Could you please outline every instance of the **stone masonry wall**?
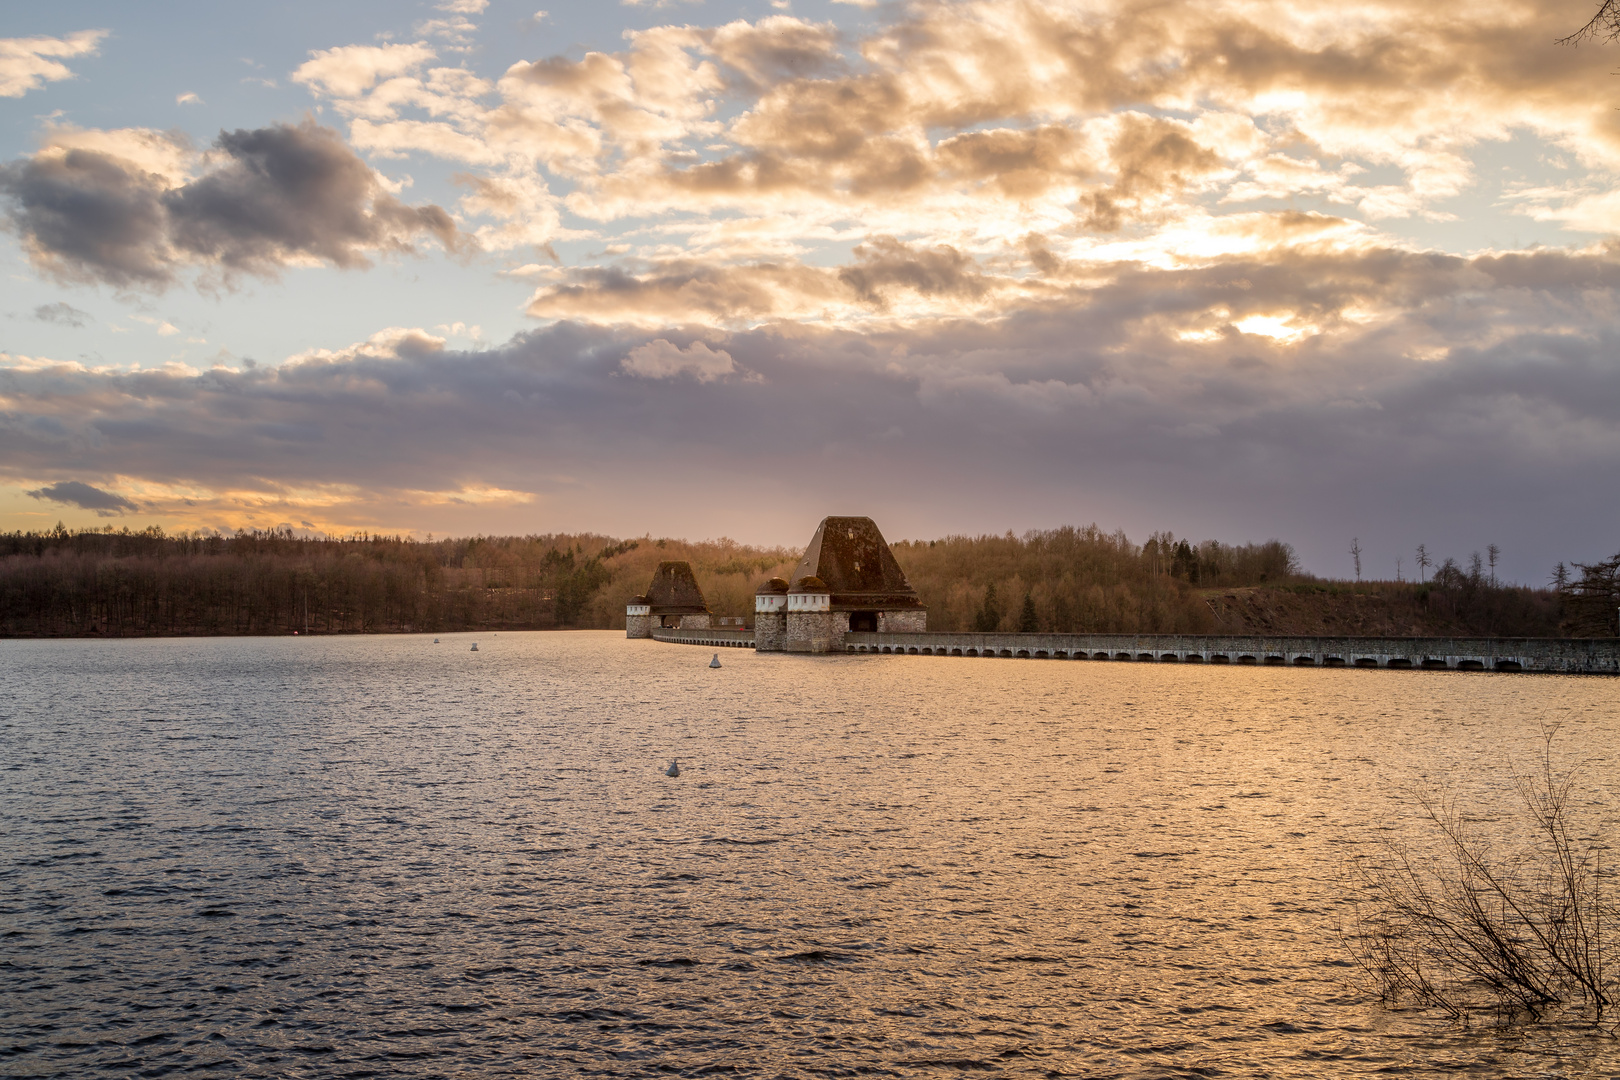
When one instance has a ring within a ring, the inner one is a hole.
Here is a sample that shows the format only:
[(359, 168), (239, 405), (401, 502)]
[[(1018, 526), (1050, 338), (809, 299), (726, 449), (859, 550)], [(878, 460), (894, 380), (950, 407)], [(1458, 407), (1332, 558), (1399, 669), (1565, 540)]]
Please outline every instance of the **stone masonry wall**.
[(626, 615), (626, 637), (631, 639), (642, 638), (650, 638), (652, 634), (652, 618), (648, 615)]
[(756, 612), (754, 630), (756, 651), (784, 651), (786, 635), (786, 611), (775, 612)]
[(900, 611), (880, 611), (878, 619), (878, 633), (920, 633), (926, 631), (926, 610), (904, 610)]
[(808, 612), (790, 611), (786, 617), (785, 651), (807, 653), (828, 653), (834, 645), (833, 632), (833, 616), (831, 612)]
[(1012, 657), (1327, 666), (1474, 669), (1620, 675), (1620, 639), (1432, 638), (1358, 638), (1186, 635), (990, 634), (926, 632), (922, 633), (850, 633), (841, 642), (843, 652), (893, 652), (931, 655)]

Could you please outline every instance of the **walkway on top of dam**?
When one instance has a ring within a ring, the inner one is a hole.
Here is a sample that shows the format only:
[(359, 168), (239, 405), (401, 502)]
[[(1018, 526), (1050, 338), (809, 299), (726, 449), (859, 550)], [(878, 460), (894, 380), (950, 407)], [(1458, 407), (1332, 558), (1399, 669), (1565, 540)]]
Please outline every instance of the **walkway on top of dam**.
[(1296, 637), (1290, 636), (913, 633), (851, 633), (843, 636), (843, 652), (850, 653), (1237, 664), (1483, 670), (1620, 675), (1620, 639)]
[(670, 643), (698, 645), (710, 647), (754, 647), (754, 631), (750, 629), (677, 629), (655, 628), (651, 632), (652, 639)]
[[(875, 654), (1264, 665), (1512, 671), (1620, 675), (1620, 639), (1300, 637), (1296, 636), (1043, 634), (919, 632), (915, 633), (845, 633), (840, 651), (846, 654)], [(754, 647), (752, 629), (679, 630), (658, 628), (651, 633), (657, 641), (719, 648)]]

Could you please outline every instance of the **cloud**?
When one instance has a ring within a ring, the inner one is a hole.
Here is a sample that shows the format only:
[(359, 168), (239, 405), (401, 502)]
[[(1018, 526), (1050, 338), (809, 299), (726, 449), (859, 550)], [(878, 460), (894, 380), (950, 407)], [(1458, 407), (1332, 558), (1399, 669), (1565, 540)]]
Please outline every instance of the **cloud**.
[(986, 278), (979, 274), (971, 256), (946, 245), (918, 251), (891, 237), (880, 237), (854, 248), (856, 263), (839, 271), (839, 279), (850, 287), (862, 303), (885, 308), (893, 291), (899, 289), (930, 297), (946, 297), (956, 299), (975, 299), (984, 295), (989, 286)]
[(438, 38), (446, 43), (444, 47), (453, 52), (466, 52), (471, 50), (472, 35), (477, 29), (477, 25), (463, 16), (455, 15), (448, 18), (424, 20), (417, 23), (414, 28), (414, 33), (426, 37)]
[(662, 337), (630, 350), (621, 366), (625, 372), (644, 378), (666, 379), (685, 374), (690, 375), (700, 382), (710, 382), (735, 372), (736, 368), (731, 355), (723, 350), (713, 350), (701, 341), (693, 341), (684, 351)]
[[(528, 314), (546, 325), (499, 348), (468, 353), (406, 326), (246, 372), (92, 370), (38, 358), (0, 362), (0, 476), (114, 475), (128, 456), (150, 489), (255, 507), (389, 505), (494, 507), (460, 492), (529, 492), (547, 514), (590, 483), (660, 497), (639, 471), (740, 467), (718, 430), (748, 444), (750, 477), (812, 476), (839, 499), (879, 462), (916, 485), (979, 482), (985, 504), (1130, 506), (1139, 489), (1237, 521), (1288, 519), (1288, 493), (1313, 484), (1344, 493), (1344, 513), (1391, 521), (1381, 499), (1466, 521), (1485, 512), (1461, 487), (1498, 476), (1492, 503), (1544, 523), (1527, 490), (1600, 531), (1620, 526), (1555, 477), (1612, 469), (1617, 418), (1604, 375), (1614, 342), (1617, 252), (1606, 243), (1566, 250), (1447, 255), (1434, 236), (1486, 250), (1516, 222), (1612, 236), (1619, 227), (1620, 122), (1599, 91), (1613, 62), (1604, 50), (1555, 48), (1568, 16), (1554, 5), (1508, 4), (1454, 11), (1406, 0), (1355, 7), (1225, 0), (1190, 6), (1033, 0), (944, 0), (884, 6), (839, 26), (788, 16), (638, 28), (610, 47), (449, 67), (487, 10), (479, 3), (440, 3), (414, 41), (315, 51), (293, 76), (349, 137), (310, 124), (234, 133), (205, 148), (172, 131), (45, 129), (39, 152), (0, 171), (0, 192), (35, 263), (60, 276), (159, 288), (192, 271), (216, 280), (312, 262), (351, 265), (430, 241), (549, 252), (515, 258), (500, 281), (529, 280)], [(459, 187), (458, 222), (437, 206), (411, 207), (354, 153), (434, 167)], [(1463, 485), (1432, 504), (1438, 475)], [(1562, 163), (1552, 181), (1533, 162), (1550, 154)]]
[(24, 492), (30, 497), (95, 511), (99, 517), (108, 517), (138, 510), (137, 504), (115, 493), (103, 490), (78, 481), (63, 481), (41, 488)]
[(87, 325), (94, 320), (92, 316), (64, 302), (57, 302), (38, 306), (33, 310), (33, 317), (37, 320), (75, 328), (79, 328)]
[[(741, 234), (784, 254), (845, 242), (855, 213), (859, 233), (982, 252), (995, 240), (1029, 233), (1110, 240), (1134, 229), (1178, 231), (1215, 219), (1207, 208), (1308, 194), (1373, 222), (1454, 214), (1441, 205), (1476, 185), (1471, 148), (1524, 132), (1578, 154), (1594, 170), (1620, 169), (1620, 131), (1590, 89), (1606, 70), (1597, 51), (1559, 49), (1557, 12), (1513, 5), (1455, 15), (1403, 0), (1340, 18), (1328, 6), (1298, 5), (1284, 14), (1241, 0), (1172, 9), (1151, 5), (1072, 5), (1042, 0), (959, 0), (894, 8), (863, 36), (782, 14), (712, 26), (657, 26), (631, 32), (623, 49), (516, 62), (493, 84), (429, 66), (434, 51), (425, 45), (352, 46), (316, 54), (298, 77), (351, 119), (354, 144), (389, 156), (420, 152), (461, 163), (489, 182), (526, 174), (536, 186), (566, 189), (565, 211), (596, 223), (650, 217), (669, 243), (728, 262)], [(1586, 229), (1610, 216), (1597, 204), (1542, 218)]]
[(1203, 174), (1217, 171), (1223, 164), (1218, 154), (1196, 141), (1190, 124), (1129, 112), (1119, 118), (1119, 129), (1109, 148), (1109, 159), (1117, 175), (1112, 188), (1092, 191), (1083, 198), (1086, 227), (1109, 233), (1122, 227), (1125, 206), (1135, 207), (1137, 218), (1143, 217), (1143, 205), (1150, 197), (1167, 191), (1178, 192)]
[(388, 44), (380, 46), (348, 46), (311, 52), (311, 59), (300, 66), (291, 76), (295, 81), (338, 97), (356, 97), (368, 90), (380, 79), (385, 79), (414, 70), (435, 57), (435, 52), (423, 42), (408, 44)]
[(184, 92), (176, 97), (176, 104), (203, 104), (201, 97), (194, 92)]
[(73, 78), (73, 72), (57, 58), (69, 58), (95, 54), (108, 32), (104, 30), (86, 30), (71, 34), (64, 38), (39, 37), (0, 39), (0, 97), (21, 97), (29, 91), (40, 88), (45, 82)]
[[(1460, 257), (1379, 247), (1352, 252), (1308, 245), (1166, 270), (1121, 263), (1104, 279), (1087, 272), (1066, 291), (1009, 306), (997, 319), (946, 315), (850, 326), (786, 322), (701, 334), (560, 322), (488, 350), (458, 351), (435, 334), (402, 326), (357, 343), (250, 370), (124, 370), (17, 357), (0, 361), (0, 484), (44, 474), (119, 476), (121, 493), (184, 520), (175, 491), (239, 522), (293, 520), (425, 528), (535, 528), (563, 517), (629, 533), (654, 520), (700, 535), (794, 517), (782, 500), (751, 497), (794, 477), (795, 523), (844, 504), (926, 508), (935, 529), (1098, 518), (1136, 531), (1201, 522), (1214, 536), (1279, 535), (1336, 554), (1344, 535), (1400, 534), (1421, 520), (1429, 543), (1464, 552), (1491, 540), (1546, 560), (1603, 554), (1571, 549), (1572, 537), (1613, 535), (1615, 511), (1590, 497), (1590, 478), (1620, 468), (1620, 411), (1610, 360), (1620, 346), (1620, 247)], [(935, 278), (874, 288), (969, 290), (972, 270), (941, 252)], [(933, 249), (877, 247), (872, 266), (905, 265)], [(456, 497), (462, 514), (531, 511), (535, 517), (434, 517)], [(532, 493), (533, 503), (475, 501), (487, 491)], [(710, 490), (700, 509), (670, 493)]]
[(744, 323), (763, 319), (805, 317), (818, 309), (847, 301), (849, 290), (830, 270), (791, 264), (757, 264), (745, 267), (717, 267), (686, 260), (669, 260), (638, 274), (618, 268), (576, 270), (562, 283), (540, 286), (526, 307), (529, 314), (541, 319), (577, 319), (608, 323), (628, 322), (644, 325), (700, 323)]
[(787, 80), (823, 75), (842, 67), (842, 59), (838, 47), (841, 35), (833, 23), (810, 23), (788, 15), (772, 15), (753, 23), (741, 19), (719, 26), (705, 35), (708, 47), (720, 62), (738, 73), (750, 87), (762, 88)]
[(196, 265), (229, 278), (242, 273), (271, 276), (287, 265), (325, 261), (340, 267), (367, 267), (371, 252), (412, 252), (414, 238), (427, 232), (449, 248), (459, 243), (458, 230), (447, 213), (435, 205), (409, 207), (387, 192), (378, 176), (331, 130), (309, 122), (221, 133), (212, 154), (200, 159), (201, 174), (183, 182), (152, 172), (112, 149), (58, 143), (0, 168), (0, 194), (10, 205), (10, 219), (37, 267), (64, 280), (100, 280), (114, 285), (160, 288), (173, 284), (180, 268)]

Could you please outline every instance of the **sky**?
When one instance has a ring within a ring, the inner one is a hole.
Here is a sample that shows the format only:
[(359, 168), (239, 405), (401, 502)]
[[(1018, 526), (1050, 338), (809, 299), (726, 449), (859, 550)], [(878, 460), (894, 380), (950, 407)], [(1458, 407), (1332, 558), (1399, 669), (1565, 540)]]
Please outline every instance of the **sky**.
[(1587, 2), (913, 2), (751, 0), (535, 6), (535, 0), (142, 5), (64, 1), (7, 7), (0, 55), (0, 528), (292, 529), (450, 535), (587, 531), (802, 545), (825, 514), (871, 514), (891, 540), (1088, 524), (1230, 542), (1288, 540), (1312, 573), (1349, 578), (1355, 540), (1366, 578), (1412, 577), (1416, 547), (1461, 560), (1496, 543), (1504, 578), (1540, 585), (1558, 560), (1594, 561), (1620, 548), (1620, 190), (1620, 45), (1555, 43), (1593, 15)]

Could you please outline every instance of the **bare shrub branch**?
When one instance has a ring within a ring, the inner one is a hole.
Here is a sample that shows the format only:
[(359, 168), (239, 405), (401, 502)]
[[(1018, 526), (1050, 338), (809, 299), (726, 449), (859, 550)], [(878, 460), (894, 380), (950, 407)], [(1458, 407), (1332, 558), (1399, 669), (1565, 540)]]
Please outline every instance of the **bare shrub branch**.
[(1410, 1001), (1440, 1008), (1457, 1020), (1492, 1008), (1500, 1015), (1540, 1019), (1551, 1009), (1579, 1008), (1598, 1018), (1615, 1003), (1618, 988), (1608, 961), (1616, 946), (1600, 860), (1603, 843), (1575, 827), (1574, 776), (1557, 772), (1551, 755), (1556, 728), (1547, 729), (1538, 770), (1514, 777), (1529, 841), (1505, 852), (1480, 830), (1445, 789), (1416, 789), (1410, 794), (1427, 829), (1426, 844), (1417, 852), (1402, 839), (1381, 840), (1375, 855), (1357, 860), (1346, 875), (1351, 897), (1349, 925), (1341, 928), (1344, 943), (1373, 990), (1384, 1002)]

